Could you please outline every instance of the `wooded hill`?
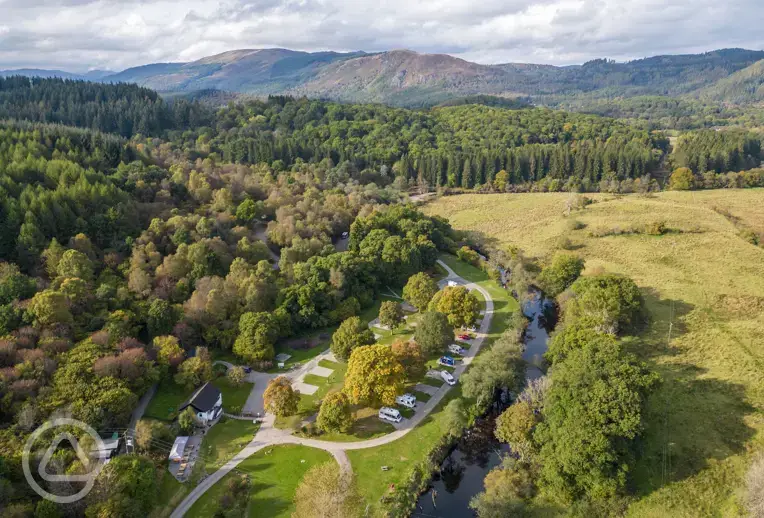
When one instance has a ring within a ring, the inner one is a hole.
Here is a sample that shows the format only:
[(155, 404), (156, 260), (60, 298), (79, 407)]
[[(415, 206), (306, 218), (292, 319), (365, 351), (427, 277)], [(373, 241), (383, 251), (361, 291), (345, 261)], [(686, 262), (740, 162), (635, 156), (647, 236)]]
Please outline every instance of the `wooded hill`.
[[(754, 65), (764, 58), (764, 52), (740, 49), (725, 49), (694, 55), (655, 56), (623, 63), (600, 58), (581, 65), (562, 67), (516, 63), (485, 65), (470, 62), (444, 54), (422, 54), (407, 50), (398, 50), (376, 53), (299, 52), (286, 49), (245, 49), (231, 51), (187, 63), (158, 63), (135, 67), (112, 75), (92, 74), (81, 78), (111, 82), (132, 82), (163, 92), (193, 92), (201, 90), (218, 90), (258, 95), (288, 94), (355, 102), (376, 102), (409, 107), (432, 105), (451, 99), (478, 94), (488, 94), (506, 97), (531, 97), (535, 103), (553, 105), (575, 102), (584, 109), (588, 103), (598, 100), (649, 96), (702, 98), (708, 101), (745, 102), (762, 100), (756, 86), (761, 84), (761, 63)], [(28, 75), (60, 75), (75, 76), (65, 72), (39, 70)]]

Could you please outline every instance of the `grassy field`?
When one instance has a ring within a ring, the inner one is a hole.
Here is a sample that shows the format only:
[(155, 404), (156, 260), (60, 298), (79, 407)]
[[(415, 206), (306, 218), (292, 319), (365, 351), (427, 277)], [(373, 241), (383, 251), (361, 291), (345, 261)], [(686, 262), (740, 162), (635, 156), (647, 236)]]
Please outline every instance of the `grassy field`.
[(249, 395), (254, 385), (248, 382), (243, 382), (237, 386), (230, 382), (226, 376), (221, 376), (212, 382), (221, 392), (223, 400), (223, 407), (225, 412), (239, 414)]
[(229, 460), (249, 443), (260, 426), (249, 420), (241, 420), (222, 417), (220, 421), (211, 428), (204, 437), (200, 450), (200, 456), (204, 461), (208, 473), (212, 472)]
[[(740, 225), (761, 233), (764, 229), (764, 193), (763, 189), (660, 193), (649, 198), (636, 196), (588, 195), (595, 203), (566, 217), (564, 209), (568, 194), (527, 194), (465, 195), (442, 198), (425, 206), (425, 212), (446, 216), (456, 229), (469, 230), (500, 245), (513, 245), (543, 262), (568, 238), (569, 247), (586, 259), (586, 273), (605, 271), (629, 275), (642, 289), (650, 315), (650, 324), (633, 346), (663, 376), (663, 384), (648, 401), (647, 428), (640, 457), (632, 473), (633, 494), (637, 495), (627, 514), (636, 517), (738, 516), (742, 511), (743, 478), (754, 450), (761, 449), (764, 399), (764, 259), (764, 251), (739, 238)], [(663, 220), (670, 231), (659, 237), (640, 233), (594, 237), (608, 231), (638, 228)], [(671, 342), (666, 342), (671, 327)]]
[(176, 414), (179, 406), (191, 395), (193, 391), (188, 390), (176, 384), (170, 379), (163, 382), (158, 386), (157, 391), (151, 400), (145, 412), (144, 416), (148, 418), (153, 418), (166, 421), (171, 420)]
[[(249, 518), (289, 518), (294, 510), (293, 500), (296, 489), (306, 472), (315, 465), (334, 459), (325, 451), (298, 445), (281, 445), (261, 450), (242, 462), (237, 468), (236, 472), (249, 474), (252, 484), (248, 512)], [(186, 515), (191, 518), (212, 518), (217, 510), (219, 500), (225, 491), (226, 485), (231, 474), (229, 474), (211, 488), (194, 504)]]
[(164, 466), (160, 468), (161, 472), (161, 480), (159, 484), (159, 492), (158, 503), (150, 513), (149, 518), (165, 518), (169, 516), (173, 510), (183, 499), (192, 488), (188, 483), (182, 485)]

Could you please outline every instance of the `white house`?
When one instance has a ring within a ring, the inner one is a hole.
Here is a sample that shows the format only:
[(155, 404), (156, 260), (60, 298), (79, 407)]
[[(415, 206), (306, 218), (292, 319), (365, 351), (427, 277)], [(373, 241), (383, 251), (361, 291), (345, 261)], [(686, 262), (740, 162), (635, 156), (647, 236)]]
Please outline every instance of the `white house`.
[(192, 395), (185, 403), (178, 408), (180, 413), (190, 406), (194, 411), (198, 420), (205, 425), (213, 424), (219, 418), (222, 413), (222, 395), (219, 389), (208, 382), (197, 390)]

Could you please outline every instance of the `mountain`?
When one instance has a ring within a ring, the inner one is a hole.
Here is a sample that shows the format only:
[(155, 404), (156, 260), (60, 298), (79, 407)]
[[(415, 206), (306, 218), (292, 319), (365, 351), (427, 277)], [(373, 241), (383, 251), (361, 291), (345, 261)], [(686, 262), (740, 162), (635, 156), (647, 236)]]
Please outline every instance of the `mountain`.
[(82, 75), (52, 70), (6, 71), (0, 74), (17, 73), (112, 82), (136, 83), (173, 96), (201, 92), (206, 99), (226, 99), (219, 92), (255, 95), (286, 94), (360, 102), (376, 102), (409, 107), (434, 105), (451, 100), (480, 95), (528, 99), (538, 104), (587, 106), (608, 99), (644, 96), (699, 98), (715, 101), (738, 102), (760, 99), (764, 52), (744, 49), (723, 49), (701, 54), (655, 56), (623, 63), (601, 59), (574, 66), (560, 66), (514, 63), (491, 65), (476, 64), (447, 54), (425, 54), (404, 50), (370, 53), (304, 52), (278, 48), (233, 50), (187, 63), (157, 63), (131, 68), (115, 74), (97, 73)]
[(103, 81), (116, 82), (135, 82), (162, 92), (173, 91), (218, 90), (260, 94), (279, 93), (293, 88), (315, 74), (318, 69), (335, 61), (361, 55), (361, 52), (347, 53), (323, 52), (310, 53), (283, 49), (244, 49), (231, 51), (208, 57), (189, 63), (168, 63), (148, 65), (134, 68), (106, 77)]
[(423, 54), (407, 50), (395, 50), (370, 54), (363, 53), (303, 52), (277, 49), (244, 49), (227, 52), (188, 63), (162, 63), (133, 68), (105, 77), (104, 81), (134, 82), (163, 92), (190, 92), (198, 90), (217, 90), (260, 95), (281, 93), (350, 101), (379, 102), (404, 106), (429, 105), (460, 97), (485, 94), (507, 97), (531, 97), (538, 103), (552, 104), (578, 97), (595, 98), (647, 95), (680, 96), (708, 87), (764, 59), (764, 52), (739, 49), (724, 49), (702, 54), (657, 56), (621, 63), (603, 59), (594, 60), (581, 65), (560, 67), (547, 65), (512, 63), (493, 65), (482, 65), (444, 54)]
[(764, 101), (764, 60), (760, 60), (751, 65), (728, 76), (720, 80), (713, 85), (703, 89), (698, 92), (698, 97), (705, 100), (743, 104), (759, 102)]

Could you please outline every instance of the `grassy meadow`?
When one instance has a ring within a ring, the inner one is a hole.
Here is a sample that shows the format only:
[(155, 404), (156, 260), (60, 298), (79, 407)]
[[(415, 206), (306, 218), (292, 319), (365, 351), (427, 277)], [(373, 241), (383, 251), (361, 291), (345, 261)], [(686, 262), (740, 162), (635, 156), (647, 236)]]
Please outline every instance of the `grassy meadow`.
[[(446, 216), (456, 229), (472, 231), (500, 246), (512, 245), (542, 262), (562, 246), (586, 259), (586, 273), (611, 272), (629, 275), (642, 288), (651, 320), (632, 346), (664, 379), (650, 399), (641, 454), (632, 473), (634, 499), (627, 510), (628, 517), (656, 517), (743, 516), (744, 477), (754, 451), (762, 449), (764, 394), (764, 250), (739, 237), (741, 228), (764, 233), (764, 189), (687, 192), (663, 192), (650, 197), (588, 194), (595, 203), (566, 215), (566, 203), (570, 195), (562, 193), (467, 195), (444, 197), (423, 206), (426, 213)], [(664, 235), (647, 235), (639, 230), (661, 221), (668, 227)]]

